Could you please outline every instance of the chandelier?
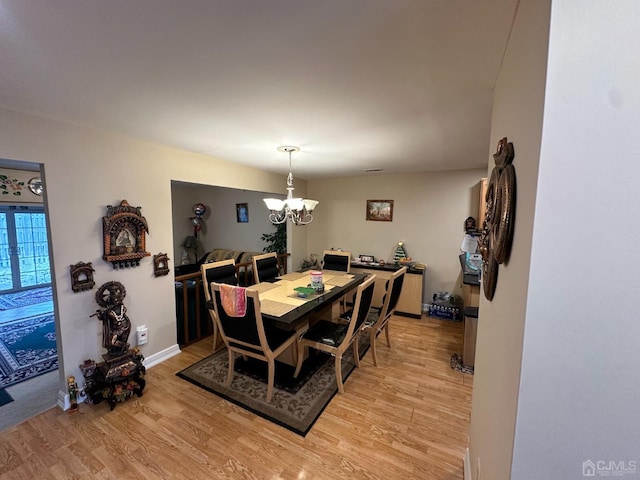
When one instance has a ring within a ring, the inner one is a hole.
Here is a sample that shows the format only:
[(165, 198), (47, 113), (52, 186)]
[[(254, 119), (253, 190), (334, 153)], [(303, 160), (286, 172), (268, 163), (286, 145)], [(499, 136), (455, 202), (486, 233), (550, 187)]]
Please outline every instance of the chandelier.
[(294, 225), (305, 225), (309, 223), (313, 220), (312, 213), (319, 201), (300, 198), (293, 198), (293, 176), (291, 170), (291, 153), (300, 151), (299, 147), (291, 146), (280, 146), (277, 151), (285, 152), (289, 154), (289, 172), (287, 178), (287, 198), (283, 200), (275, 198), (267, 198), (263, 199), (267, 207), (270, 211), (269, 218), (270, 222), (277, 225), (284, 223), (288, 218)]

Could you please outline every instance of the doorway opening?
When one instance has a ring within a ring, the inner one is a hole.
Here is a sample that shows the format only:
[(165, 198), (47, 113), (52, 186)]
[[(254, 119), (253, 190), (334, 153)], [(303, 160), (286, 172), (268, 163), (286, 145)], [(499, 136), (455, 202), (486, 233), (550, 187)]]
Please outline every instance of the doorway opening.
[(58, 369), (58, 360), (52, 292), (48, 237), (45, 211), (42, 205), (1, 205), (0, 210), (0, 388), (6, 388), (32, 378)]

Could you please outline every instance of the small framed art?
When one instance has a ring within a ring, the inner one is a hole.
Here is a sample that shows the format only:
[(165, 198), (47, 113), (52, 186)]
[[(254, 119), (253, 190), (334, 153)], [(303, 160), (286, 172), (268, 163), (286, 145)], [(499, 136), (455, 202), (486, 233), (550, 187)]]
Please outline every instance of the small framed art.
[(394, 200), (367, 200), (366, 211), (366, 221), (392, 221), (393, 217), (393, 208)]
[(237, 220), (238, 223), (248, 223), (249, 219), (248, 218), (248, 204), (246, 203), (238, 203), (240, 204), (236, 204), (236, 208)]

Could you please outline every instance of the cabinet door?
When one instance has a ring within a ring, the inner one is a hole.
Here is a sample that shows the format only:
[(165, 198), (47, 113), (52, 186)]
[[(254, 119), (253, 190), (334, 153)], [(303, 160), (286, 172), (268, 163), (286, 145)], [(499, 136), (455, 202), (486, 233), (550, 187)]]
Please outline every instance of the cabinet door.
[[(399, 314), (408, 314), (419, 318), (422, 314), (423, 275), (413, 274), (406, 273), (401, 294), (395, 311)], [(382, 307), (383, 299), (386, 289), (386, 282), (394, 272), (353, 267), (352, 266), (351, 271), (357, 273), (368, 273), (375, 274), (376, 276), (372, 306), (378, 308)]]
[(396, 312), (401, 313), (407, 313), (416, 316), (421, 316), (422, 312), (423, 279), (425, 275), (411, 274), (406, 273), (405, 276), (400, 297), (396, 308)]
[(372, 307), (380, 308), (382, 307), (383, 299), (385, 293), (387, 280), (391, 277), (392, 272), (359, 268), (352, 267), (351, 271), (355, 273), (367, 273), (376, 275), (373, 298), (372, 303)]

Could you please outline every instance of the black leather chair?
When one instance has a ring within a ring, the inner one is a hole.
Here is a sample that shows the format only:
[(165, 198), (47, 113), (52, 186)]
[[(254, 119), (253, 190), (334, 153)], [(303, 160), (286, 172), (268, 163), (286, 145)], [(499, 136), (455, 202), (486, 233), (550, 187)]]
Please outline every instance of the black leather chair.
[[(234, 259), (229, 259), (216, 262), (205, 263), (201, 265), (202, 284), (205, 295), (206, 303), (212, 306), (212, 294), (210, 286), (212, 282), (234, 285), (238, 284)], [(213, 323), (213, 352), (218, 350), (219, 336), (217, 324), (215, 320), (216, 312), (212, 308), (208, 308), (209, 314)]]
[(369, 333), (370, 337), (370, 343), (374, 364), (378, 366), (376, 347), (376, 337), (384, 330), (388, 346), (390, 347), (389, 326), (389, 321), (391, 317), (395, 312), (407, 269), (407, 267), (402, 267), (393, 273), (393, 274), (387, 282), (386, 291), (383, 300), (383, 304), (376, 316), (373, 311), (362, 327), (364, 334)]
[(355, 364), (360, 367), (358, 345), (361, 328), (367, 318), (372, 301), (375, 284), (375, 275), (370, 275), (357, 289), (353, 311), (346, 324), (320, 320), (310, 328), (299, 340), (297, 366), (293, 377), (297, 377), (301, 369), (304, 358), (305, 348), (309, 347), (332, 354), (335, 358), (335, 375), (339, 392), (344, 394), (344, 387), (342, 377), (342, 357), (347, 348), (352, 347)]
[(226, 287), (218, 283), (212, 283), (213, 301), (218, 327), (229, 354), (229, 365), (227, 381), (227, 387), (231, 386), (233, 379), (235, 356), (239, 354), (265, 361), (268, 365), (268, 375), (266, 401), (270, 402), (272, 398), (275, 373), (275, 358), (291, 346), (297, 349), (297, 340), (307, 327), (306, 323), (294, 331), (288, 331), (264, 324), (260, 309), (259, 294), (257, 290), (246, 289), (242, 287), (231, 287), (239, 289), (246, 294), (246, 310), (242, 316), (232, 316), (235, 312), (227, 312), (223, 306), (221, 290)]
[(331, 250), (325, 250), (323, 254), (323, 270), (343, 271), (349, 273), (350, 271), (351, 256), (350, 252), (337, 251)]
[[(325, 250), (323, 254), (323, 270), (339, 271), (348, 273), (350, 272), (351, 258), (350, 252), (331, 250)], [(347, 304), (347, 297), (344, 296), (339, 300), (341, 311), (344, 312)]]
[(267, 253), (261, 255), (253, 256), (252, 260), (253, 264), (254, 281), (257, 283), (273, 280), (280, 275), (280, 271), (278, 265), (277, 253)]

